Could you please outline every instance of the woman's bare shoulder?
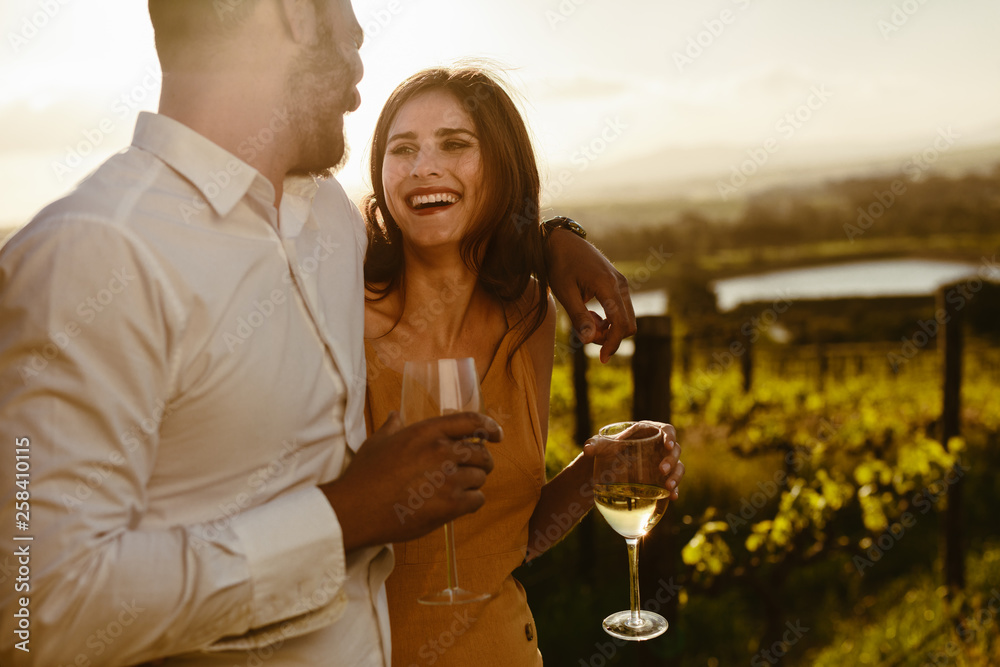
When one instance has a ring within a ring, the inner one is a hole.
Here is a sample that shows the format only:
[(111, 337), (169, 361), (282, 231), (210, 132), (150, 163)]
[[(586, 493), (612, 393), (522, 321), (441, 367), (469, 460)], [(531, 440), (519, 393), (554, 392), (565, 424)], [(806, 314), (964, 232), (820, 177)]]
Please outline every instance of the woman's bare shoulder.
[(369, 339), (380, 338), (389, 332), (398, 323), (398, 298), (393, 293), (385, 294), (373, 291), (366, 286), (365, 295), (364, 338)]

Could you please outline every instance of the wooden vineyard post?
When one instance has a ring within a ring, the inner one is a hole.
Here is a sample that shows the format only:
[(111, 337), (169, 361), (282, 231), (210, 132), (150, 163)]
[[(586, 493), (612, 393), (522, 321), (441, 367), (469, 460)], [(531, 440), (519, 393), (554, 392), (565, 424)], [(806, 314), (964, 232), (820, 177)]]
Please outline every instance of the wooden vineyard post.
[(575, 401), (574, 413), (575, 419), (575, 441), (581, 447), (588, 438), (593, 435), (587, 375), (588, 360), (583, 345), (578, 344), (574, 346), (573, 359), (573, 381)]
[[(638, 317), (632, 366), (634, 387), (633, 396), (633, 418), (669, 422), (671, 418), (671, 378), (673, 366), (673, 347), (671, 318), (667, 316)], [(657, 611), (665, 617), (670, 625), (676, 627), (678, 604), (677, 596), (673, 593), (675, 570), (674, 564), (678, 554), (675, 525), (676, 517), (671, 517), (669, 507), (666, 516), (641, 542), (639, 567), (641, 608)], [(637, 646), (639, 665), (667, 665), (657, 658), (646, 641)]]
[[(573, 373), (575, 429), (574, 436), (576, 444), (582, 448), (585, 442), (593, 433), (587, 374), (588, 360), (584, 346), (573, 333)], [(595, 569), (594, 528), (595, 512), (590, 512), (581, 521), (577, 528), (582, 546), (579, 555), (579, 566), (583, 577), (590, 577)]]
[(743, 379), (743, 389), (744, 393), (749, 393), (752, 387), (753, 379), (753, 345), (751, 339), (747, 338), (744, 343), (744, 352), (741, 358), (741, 367)]
[(818, 362), (818, 390), (821, 394), (825, 389), (826, 377), (829, 367), (829, 361), (827, 349), (825, 343), (819, 343), (816, 347), (817, 358)]
[(685, 380), (690, 378), (693, 351), (692, 348), (694, 340), (693, 334), (689, 332), (683, 336), (683, 344), (681, 350), (681, 361), (682, 373)]
[(671, 417), (671, 377), (673, 364), (671, 318), (667, 316), (650, 316), (637, 318), (637, 332), (635, 336), (635, 350), (632, 361), (634, 389), (633, 404), (633, 418), (669, 422)]
[[(933, 321), (945, 320), (938, 333), (938, 343), (942, 358), (943, 376), (943, 402), (941, 426), (941, 443), (948, 450), (950, 439), (961, 434), (960, 416), (962, 372), (962, 350), (963, 346), (961, 308), (966, 304), (960, 299), (957, 304), (946, 298), (950, 288), (946, 286), (941, 288), (937, 296), (937, 314), (944, 314)], [(962, 545), (962, 500), (964, 481), (961, 470), (956, 469), (957, 477), (947, 490), (947, 506), (944, 530), (945, 556), (944, 560), (945, 582), (951, 596), (964, 588), (964, 557)]]

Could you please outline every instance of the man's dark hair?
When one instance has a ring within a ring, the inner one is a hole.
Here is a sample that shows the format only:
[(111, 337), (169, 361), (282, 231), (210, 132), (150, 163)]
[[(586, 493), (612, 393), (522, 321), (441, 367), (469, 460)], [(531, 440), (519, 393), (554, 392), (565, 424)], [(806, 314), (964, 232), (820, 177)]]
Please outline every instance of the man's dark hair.
[(155, 37), (156, 48), (162, 68), (166, 69), (179, 63), (182, 56), (194, 48), (209, 45), (243, 23), (252, 13), (259, 0), (149, 0), (148, 6)]

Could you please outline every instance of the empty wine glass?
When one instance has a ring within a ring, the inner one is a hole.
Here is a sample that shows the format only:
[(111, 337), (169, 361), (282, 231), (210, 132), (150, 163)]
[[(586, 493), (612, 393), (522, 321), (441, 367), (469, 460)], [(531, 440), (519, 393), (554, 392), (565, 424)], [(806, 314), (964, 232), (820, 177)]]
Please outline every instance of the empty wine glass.
[[(479, 381), (474, 359), (470, 358), (455, 359), (441, 359), (430, 361), (409, 361), (405, 363), (402, 383), (401, 414), (403, 421), (408, 425), (429, 418), (456, 412), (478, 412), (480, 408)], [(489, 594), (474, 593), (461, 588), (458, 583), (453, 521), (445, 525), (447, 580), (447, 588), (419, 597), (419, 603), (430, 605), (450, 605), (482, 601), (491, 598)]]

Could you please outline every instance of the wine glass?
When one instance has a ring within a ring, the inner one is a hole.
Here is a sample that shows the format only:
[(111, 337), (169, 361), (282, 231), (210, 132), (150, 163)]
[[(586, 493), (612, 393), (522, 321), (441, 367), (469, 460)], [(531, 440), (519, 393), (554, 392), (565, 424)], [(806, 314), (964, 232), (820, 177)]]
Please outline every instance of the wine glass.
[(647, 610), (640, 611), (637, 552), (638, 539), (646, 534), (662, 517), (668, 505), (669, 492), (666, 487), (666, 475), (660, 470), (660, 463), (667, 454), (663, 433), (656, 426), (640, 422), (621, 422), (602, 427), (597, 437), (597, 449), (594, 462), (594, 494), (595, 504), (610, 526), (626, 539), (630, 568), (630, 610), (617, 612), (603, 620), (603, 628), (608, 634), (625, 640), (642, 641), (657, 637), (666, 631), (668, 625), (665, 617)]
[[(469, 411), (478, 412), (480, 408), (479, 381), (474, 359), (469, 358), (405, 362), (402, 384), (401, 415), (404, 423), (408, 425), (426, 419), (451, 413)], [(458, 583), (453, 521), (445, 525), (447, 573), (447, 588), (424, 595), (417, 601), (427, 605), (449, 605), (477, 602), (489, 599), (491, 595), (474, 593), (461, 588)]]

